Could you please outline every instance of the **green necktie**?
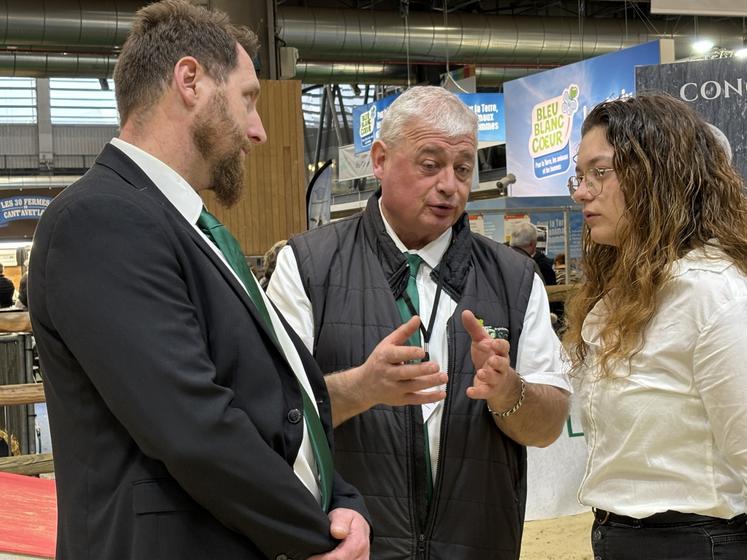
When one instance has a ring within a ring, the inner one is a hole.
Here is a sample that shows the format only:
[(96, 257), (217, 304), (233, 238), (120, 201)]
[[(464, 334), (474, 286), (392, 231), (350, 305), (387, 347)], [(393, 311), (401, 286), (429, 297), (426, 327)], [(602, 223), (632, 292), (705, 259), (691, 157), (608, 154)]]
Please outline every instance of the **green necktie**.
[(212, 240), (222, 253), (230, 266), (240, 279), (245, 287), (252, 302), (259, 312), (262, 319), (274, 336), (275, 334), (269, 314), (256, 282), (250, 269), (246, 262), (243, 252), (238, 242), (226, 227), (213, 215), (203, 208), (197, 222), (198, 226), (208, 238)]
[[(418, 271), (423, 260), (419, 255), (411, 253), (406, 253), (409, 270), (408, 282), (405, 291), (410, 301), (415, 312), (419, 314), (419, 298), (416, 280)], [(423, 421), (424, 437), (424, 447), (426, 471), (426, 492), (427, 502), (430, 502), (432, 491), (432, 475), (431, 460), (429, 446), (429, 439), (427, 423)], [(402, 320), (407, 322), (413, 315), (404, 297), (399, 297), (396, 301)], [(408, 344), (412, 346), (421, 346), (420, 328), (408, 339)]]
[[(278, 348), (282, 351), (267, 308), (252, 273), (247, 264), (240, 246), (238, 242), (230, 232), (211, 214), (204, 207), (197, 221), (197, 226), (211, 239), (223, 254), (227, 262), (243, 283), (252, 302), (271, 333)], [(334, 470), (331, 450), (319, 416), (309, 396), (300, 381), (299, 386), (302, 396), (303, 410), (310, 441), (319, 474), (319, 480), (322, 502), (322, 508), (326, 513), (330, 506), (333, 482)]]
[[(411, 253), (406, 253), (409, 270), (408, 282), (405, 291), (410, 301), (415, 312), (419, 314), (419, 298), (416, 281), (418, 271), (420, 266), (424, 261), (419, 255)], [(413, 315), (405, 300), (404, 295), (396, 300), (396, 304), (399, 310), (401, 317), (404, 322), (408, 321)], [(412, 346), (421, 346), (420, 335), (419, 328), (408, 340), (408, 344)]]

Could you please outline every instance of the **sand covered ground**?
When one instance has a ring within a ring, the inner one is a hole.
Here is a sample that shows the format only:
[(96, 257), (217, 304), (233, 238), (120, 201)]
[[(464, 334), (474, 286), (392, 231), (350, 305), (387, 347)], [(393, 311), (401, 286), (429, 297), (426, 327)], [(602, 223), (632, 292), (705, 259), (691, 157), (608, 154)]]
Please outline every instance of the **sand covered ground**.
[(591, 512), (554, 519), (527, 522), (524, 527), (521, 560), (592, 560), (593, 557), (590, 544), (590, 530), (593, 518)]

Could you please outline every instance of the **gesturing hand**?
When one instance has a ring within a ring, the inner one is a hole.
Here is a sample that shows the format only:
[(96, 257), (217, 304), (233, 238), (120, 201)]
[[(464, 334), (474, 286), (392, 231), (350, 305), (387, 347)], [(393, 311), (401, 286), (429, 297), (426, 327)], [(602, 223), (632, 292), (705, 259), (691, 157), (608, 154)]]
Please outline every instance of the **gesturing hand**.
[(521, 381), (511, 368), (509, 355), (510, 345), (506, 340), (491, 338), (471, 311), (465, 310), (462, 314), (462, 323), (472, 339), (471, 348), (471, 356), (476, 371), (473, 381), (473, 386), (468, 388), (466, 392), (468, 398), (489, 400), (493, 410), (505, 410), (511, 407), (517, 401), (521, 388)]
[(443, 400), (446, 395), (444, 390), (424, 391), (445, 384), (447, 380), (447, 374), (439, 371), (438, 364), (433, 362), (409, 363), (414, 360), (423, 359), (425, 354), (421, 347), (406, 346), (406, 341), (413, 335), (420, 325), (420, 318), (415, 316), (392, 332), (380, 342), (359, 369), (361, 396), (368, 401), (370, 405), (385, 404), (393, 406), (408, 405), (418, 405)]

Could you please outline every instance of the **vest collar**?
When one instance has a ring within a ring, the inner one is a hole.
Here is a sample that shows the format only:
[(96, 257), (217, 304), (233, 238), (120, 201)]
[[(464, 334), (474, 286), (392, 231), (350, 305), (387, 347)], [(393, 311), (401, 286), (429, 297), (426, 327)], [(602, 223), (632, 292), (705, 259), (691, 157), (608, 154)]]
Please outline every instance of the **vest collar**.
[[(395, 300), (402, 295), (406, 287), (408, 274), (406, 257), (398, 248), (387, 232), (379, 208), (379, 199), (382, 193), (379, 188), (369, 199), (362, 217), (364, 231), (369, 245), (379, 261)], [(452, 242), (438, 265), (430, 275), (435, 282), (440, 274), (444, 289), (453, 300), (460, 301), (471, 260), (471, 233), (469, 229), (467, 214), (465, 212), (452, 227)]]

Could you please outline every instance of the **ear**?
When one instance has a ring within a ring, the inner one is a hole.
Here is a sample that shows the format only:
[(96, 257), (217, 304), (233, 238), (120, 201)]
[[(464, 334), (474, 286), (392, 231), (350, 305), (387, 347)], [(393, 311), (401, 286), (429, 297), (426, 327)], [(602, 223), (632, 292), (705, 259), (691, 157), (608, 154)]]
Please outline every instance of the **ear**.
[(382, 141), (376, 139), (371, 149), (371, 158), (373, 171), (374, 175), (377, 179), (381, 180), (384, 170), (384, 165), (386, 158), (386, 153), (387, 149), (386, 144)]
[(174, 67), (173, 80), (173, 85), (176, 92), (186, 106), (192, 107), (197, 103), (201, 90), (202, 82), (207, 76), (202, 65), (194, 57), (186, 56), (178, 60)]

